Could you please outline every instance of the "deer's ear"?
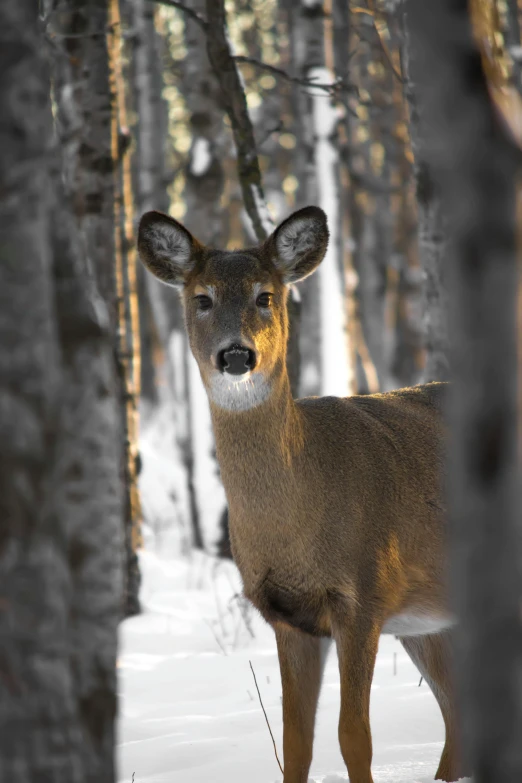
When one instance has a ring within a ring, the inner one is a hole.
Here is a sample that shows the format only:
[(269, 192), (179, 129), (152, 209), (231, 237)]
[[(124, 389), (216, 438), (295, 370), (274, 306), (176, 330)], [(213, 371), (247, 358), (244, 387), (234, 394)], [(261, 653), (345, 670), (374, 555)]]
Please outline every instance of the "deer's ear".
[(138, 250), (142, 261), (153, 274), (163, 282), (176, 287), (183, 287), (187, 277), (194, 268), (197, 251), (202, 249), (201, 244), (179, 223), (174, 219), (160, 212), (152, 211), (143, 215), (140, 222), (138, 236)]
[(290, 284), (303, 279), (312, 273), (322, 260), (327, 248), (329, 235), (326, 215), (320, 208), (311, 206), (295, 212), (278, 227), (269, 239), (275, 266), (282, 274), (285, 283)]

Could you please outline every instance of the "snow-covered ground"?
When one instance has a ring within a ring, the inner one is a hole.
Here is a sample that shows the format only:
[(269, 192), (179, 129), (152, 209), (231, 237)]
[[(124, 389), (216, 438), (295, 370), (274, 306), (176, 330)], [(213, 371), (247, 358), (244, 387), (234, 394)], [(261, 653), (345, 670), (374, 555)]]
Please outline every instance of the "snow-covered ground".
[[(144, 614), (122, 623), (119, 660), (120, 704), (118, 755), (119, 780), (124, 783), (269, 783), (282, 780), (249, 665), (251, 660), (267, 714), (282, 758), (281, 688), (274, 638), (271, 629), (241, 602), (239, 577), (232, 563), (218, 563), (207, 556), (193, 555), (191, 560), (161, 558), (149, 551), (142, 552)], [(393, 636), (382, 636), (372, 689), (371, 716), (374, 750), (373, 772), (376, 783), (423, 783), (433, 780), (443, 744), (443, 723), (434, 698), (425, 682), (419, 687), (419, 674)], [(326, 668), (318, 713), (311, 779), (317, 783), (335, 783), (348, 780), (337, 742), (337, 722), (339, 707), (339, 677), (335, 653), (332, 649)]]

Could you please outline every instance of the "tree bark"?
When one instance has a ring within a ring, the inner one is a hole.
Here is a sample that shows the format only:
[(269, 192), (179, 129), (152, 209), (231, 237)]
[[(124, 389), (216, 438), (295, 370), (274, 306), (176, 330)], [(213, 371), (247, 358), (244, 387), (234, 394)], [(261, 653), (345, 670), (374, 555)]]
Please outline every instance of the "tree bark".
[[(160, 57), (160, 39), (155, 27), (154, 15), (156, 6), (148, 0), (134, 0), (132, 7), (132, 19), (134, 34), (133, 59), (133, 71), (136, 100), (135, 106), (138, 118), (137, 127), (136, 183), (138, 214), (154, 209), (168, 213), (169, 205), (166, 154), (168, 109), (162, 97), (163, 81)], [(163, 287), (152, 275), (148, 275), (142, 265), (138, 265), (138, 282), (140, 289), (140, 332), (142, 348), (142, 397), (154, 406), (159, 400), (157, 359), (161, 345), (159, 324), (168, 320), (165, 310)], [(164, 352), (167, 346), (162, 346)]]
[(249, 115), (244, 91), (236, 63), (231, 55), (228, 41), (224, 0), (206, 0), (207, 34), (206, 38), (208, 58), (219, 82), (223, 106), (231, 122), (237, 154), (237, 167), (245, 208), (251, 221), (255, 235), (260, 242), (267, 238), (274, 228), (266, 206), (253, 128)]
[(408, 7), (415, 47), (423, 53), (418, 82), (426, 105), (426, 145), (432, 170), (440, 186), (446, 215), (451, 216), (451, 256), (448, 262), (452, 293), (453, 386), (451, 413), (450, 505), (453, 599), (458, 617), (456, 671), (460, 694), (464, 747), (477, 783), (514, 783), (522, 780), (522, 667), (520, 475), (517, 447), (517, 304), (516, 177), (520, 167), (520, 151), (515, 148), (490, 100), (478, 50), (472, 40), (466, 0), (426, 0), (421, 4), (411, 1)]
[(138, 612), (139, 571), (136, 550), (140, 542), (141, 513), (137, 483), (137, 470), (139, 463), (137, 439), (137, 403), (140, 377), (136, 266), (133, 236), (132, 191), (130, 179), (129, 134), (126, 124), (121, 71), (121, 24), (116, 0), (60, 0), (49, 15), (48, 34), (53, 41), (55, 54), (54, 87), (58, 121), (58, 132), (64, 155), (64, 178), (67, 195), (71, 202), (79, 234), (96, 279), (99, 291), (109, 310), (119, 382), (122, 423), (120, 468), (125, 478), (126, 500), (125, 539), (127, 571), (125, 614)]
[(415, 160), (414, 169), (418, 215), (418, 237), (420, 261), (424, 274), (423, 296), (424, 336), (426, 351), (426, 363), (422, 381), (445, 381), (450, 379), (449, 306), (448, 284), (445, 275), (445, 257), (447, 252), (446, 227), (440, 196), (433, 174), (426, 145), (427, 131), (425, 126), (423, 105), (425, 98), (418, 84), (421, 62), (421, 55), (415, 40), (410, 31), (408, 13), (403, 13), (403, 32), (402, 67), (404, 82), (404, 90), (410, 113), (410, 137)]
[(0, 7), (0, 335), (0, 779), (19, 783), (40, 780), (111, 783), (114, 779), (113, 752), (116, 693), (115, 664), (117, 629), (121, 608), (122, 509), (118, 465), (119, 424), (108, 313), (97, 292), (73, 222), (61, 194), (52, 123), (49, 75), (38, 25), (37, 0), (22, 0)]
[(139, 589), (141, 580), (137, 552), (142, 543), (141, 532), (141, 506), (138, 483), (138, 476), (140, 461), (138, 438), (141, 370), (137, 270), (137, 252), (133, 228), (134, 214), (131, 163), (130, 155), (131, 141), (127, 120), (125, 87), (122, 70), (122, 22), (120, 12), (119, 0), (109, 0), (109, 23), (107, 43), (112, 101), (111, 122), (111, 152), (114, 182), (114, 261), (116, 274), (118, 359), (122, 390), (122, 408), (125, 438), (124, 446), (125, 506), (125, 542), (127, 561), (127, 575), (125, 597), (125, 616), (135, 615), (140, 612)]

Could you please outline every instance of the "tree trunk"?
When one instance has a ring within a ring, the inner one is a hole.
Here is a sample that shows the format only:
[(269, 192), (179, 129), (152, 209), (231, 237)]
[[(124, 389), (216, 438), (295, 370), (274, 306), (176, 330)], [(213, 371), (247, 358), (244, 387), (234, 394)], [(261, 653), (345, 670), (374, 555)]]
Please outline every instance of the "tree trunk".
[(0, 581), (2, 588), (0, 622), (0, 779), (20, 783), (43, 779), (79, 783), (111, 783), (114, 779), (113, 754), (116, 689), (115, 666), (117, 626), (121, 610), (122, 509), (118, 466), (119, 424), (108, 314), (95, 288), (74, 224), (60, 195), (61, 186), (53, 140), (49, 74), (38, 29), (38, 3), (34, 0), (22, 0), (0, 6), (0, 262)]
[(426, 146), (426, 132), (423, 105), (425, 98), (418, 86), (418, 76), (421, 65), (417, 46), (409, 28), (408, 12), (403, 15), (403, 42), (402, 55), (404, 90), (410, 113), (410, 136), (415, 162), (414, 169), (418, 214), (418, 235), (420, 261), (424, 274), (423, 296), (424, 332), (426, 351), (426, 362), (423, 378), (424, 382), (450, 380), (449, 309), (448, 285), (445, 276), (445, 257), (447, 252), (446, 227), (439, 193), (433, 175)]
[(521, 46), (520, 11), (518, 5), (518, 0), (507, 0), (506, 5), (506, 13), (505, 44), (512, 58), (512, 79), (515, 87), (519, 94), (522, 94), (522, 55)]
[(110, 6), (105, 0), (61, 0), (50, 16), (50, 34), (55, 42), (56, 60), (54, 84), (59, 136), (64, 150), (64, 178), (67, 195), (71, 202), (79, 234), (84, 243), (86, 256), (92, 265), (100, 293), (109, 309), (120, 388), (122, 427), (120, 464), (126, 487), (126, 510), (125, 532), (127, 572), (125, 614), (138, 612), (139, 571), (136, 550), (140, 540), (140, 506), (136, 479), (139, 462), (137, 440), (137, 401), (139, 394), (139, 332), (138, 323), (136, 265), (133, 236), (132, 191), (130, 178), (129, 135), (126, 125), (121, 72), (121, 26), (117, 0), (111, 0)]
[[(138, 119), (137, 126), (137, 150), (136, 163), (137, 205), (139, 214), (155, 209), (168, 213), (169, 201), (166, 185), (166, 170), (167, 107), (162, 97), (163, 81), (159, 51), (159, 37), (154, 23), (155, 5), (147, 0), (134, 0), (132, 7), (132, 18), (134, 34), (133, 61), (134, 68), (133, 72), (136, 98), (135, 106)], [(159, 400), (157, 360), (161, 343), (159, 323), (167, 319), (162, 291), (163, 286), (152, 275), (148, 275), (142, 265), (138, 265), (138, 281), (140, 288), (140, 332), (142, 348), (142, 397), (151, 404), (156, 404)]]
[(142, 543), (141, 534), (141, 506), (138, 483), (138, 475), (140, 462), (138, 441), (140, 385), (141, 377), (137, 269), (137, 253), (133, 226), (134, 214), (130, 152), (131, 142), (126, 113), (126, 100), (122, 69), (122, 25), (120, 13), (119, 0), (109, 0), (109, 32), (107, 38), (111, 90), (113, 95), (111, 118), (111, 153), (115, 187), (114, 200), (114, 242), (116, 279), (118, 330), (118, 350), (119, 368), (122, 387), (122, 402), (125, 438), (124, 463), (125, 489), (125, 540), (127, 560), (127, 573), (125, 607), (126, 617), (140, 612), (139, 596), (140, 576), (137, 552)]
[(520, 151), (514, 147), (490, 100), (478, 50), (472, 40), (466, 0), (424, 0), (423, 5), (411, 1), (408, 7), (414, 44), (423, 53), (418, 82), (422, 96), (426, 96), (426, 147), (432, 169), (440, 185), (446, 214), (450, 217), (452, 254), (448, 265), (452, 286), (452, 339), (453, 351), (452, 436), (450, 470), (450, 505), (453, 599), (458, 618), (456, 672), (460, 695), (464, 746), (477, 783), (518, 783), (522, 778), (522, 667), (520, 477), (517, 449), (517, 244), (515, 179), (520, 166)]
[[(204, 244), (214, 247), (225, 247), (228, 239), (226, 214), (222, 202), (225, 181), (223, 164), (230, 142), (225, 125), (219, 85), (207, 55), (205, 34), (197, 23), (185, 17), (185, 39), (186, 53), (182, 88), (188, 113), (191, 132), (191, 146), (186, 167), (184, 196), (186, 209), (185, 225)], [(208, 543), (216, 543), (219, 536), (219, 520), (213, 526), (206, 520), (207, 536), (203, 535), (202, 522), (207, 515), (205, 507), (209, 499), (207, 491), (203, 497), (198, 496), (196, 474), (203, 468), (209, 469), (208, 461), (215, 452), (208, 402), (195, 361), (185, 339), (186, 361), (186, 378), (189, 410), (187, 440), (185, 447), (185, 461), (187, 469), (192, 522), (195, 544), (202, 549), (205, 537)], [(187, 6), (203, 17), (205, 10), (205, 0), (189, 0)], [(218, 474), (218, 464), (213, 459), (212, 474)]]
[[(342, 224), (338, 207), (340, 192), (339, 170), (340, 164), (337, 127), (338, 113), (331, 97), (323, 89), (309, 87), (314, 144), (313, 150), (316, 175), (317, 202), (326, 212), (329, 224), (330, 238), (326, 254), (317, 274), (319, 302), (320, 366), (320, 391), (322, 395), (333, 394), (344, 396), (355, 389), (353, 368), (349, 366), (349, 336), (346, 330), (346, 321), (342, 231)], [(309, 29), (308, 38), (309, 54), (306, 60), (306, 78), (322, 84), (333, 83), (333, 49), (330, 35), (326, 40), (325, 13), (322, 0), (313, 3), (303, 0), (302, 13)], [(330, 62), (326, 65), (326, 43)]]

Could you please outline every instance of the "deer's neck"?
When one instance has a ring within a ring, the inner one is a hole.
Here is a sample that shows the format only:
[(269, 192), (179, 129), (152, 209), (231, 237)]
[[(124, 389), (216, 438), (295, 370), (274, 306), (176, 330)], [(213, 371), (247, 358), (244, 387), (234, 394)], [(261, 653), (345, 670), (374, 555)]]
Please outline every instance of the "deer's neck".
[(235, 412), (224, 410), (211, 403), (211, 412), (219, 464), (229, 503), (242, 505), (261, 495), (268, 500), (276, 491), (282, 477), (292, 472), (295, 459), (303, 447), (303, 432), (302, 421), (291, 394), (289, 381), (286, 370), (274, 384), (270, 395), (264, 403), (245, 411)]

